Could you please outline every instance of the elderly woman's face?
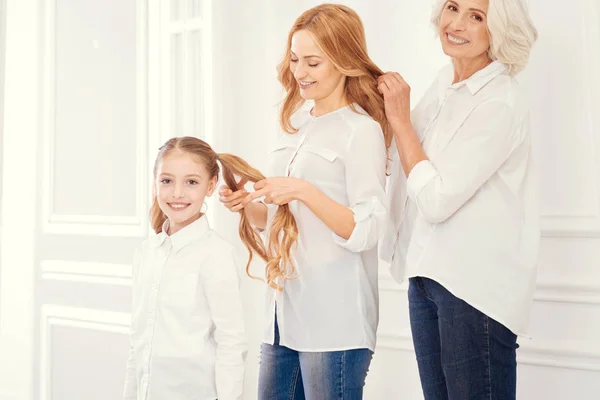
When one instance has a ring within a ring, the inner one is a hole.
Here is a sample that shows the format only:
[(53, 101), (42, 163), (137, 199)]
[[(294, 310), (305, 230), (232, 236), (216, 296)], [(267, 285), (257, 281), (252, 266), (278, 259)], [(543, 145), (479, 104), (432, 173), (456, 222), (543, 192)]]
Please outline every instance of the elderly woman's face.
[(452, 0), (445, 3), (440, 19), (440, 38), (444, 53), (453, 58), (462, 59), (473, 59), (484, 56), (487, 57), (487, 51), (490, 45), (490, 40), (487, 25), (487, 13), (489, 0)]

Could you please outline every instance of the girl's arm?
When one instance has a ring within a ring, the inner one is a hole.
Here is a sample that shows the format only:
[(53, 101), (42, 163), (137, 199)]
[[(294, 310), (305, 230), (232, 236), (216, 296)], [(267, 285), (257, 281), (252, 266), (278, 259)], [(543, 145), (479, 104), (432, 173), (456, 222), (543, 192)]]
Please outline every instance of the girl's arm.
[(245, 331), (241, 297), (234, 251), (231, 247), (226, 250), (217, 252), (206, 263), (207, 267), (202, 276), (203, 282), (211, 313), (212, 321), (215, 326), (214, 336), (217, 346), (215, 365), (215, 375), (218, 400), (241, 400), (243, 396), (245, 361), (247, 350), (247, 341)]

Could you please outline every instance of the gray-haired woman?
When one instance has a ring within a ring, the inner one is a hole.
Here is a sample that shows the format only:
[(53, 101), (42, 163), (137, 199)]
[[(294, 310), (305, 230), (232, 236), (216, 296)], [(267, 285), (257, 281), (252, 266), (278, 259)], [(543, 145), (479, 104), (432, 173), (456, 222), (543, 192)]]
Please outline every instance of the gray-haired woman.
[(398, 73), (387, 73), (379, 79), (379, 89), (385, 96), (387, 118), (393, 131), (398, 157), (390, 188), (394, 232), (380, 247), (382, 257), (391, 262), (392, 275), (398, 280), (409, 279), (409, 305), (412, 335), (425, 399), (514, 399), (516, 395), (516, 362), (517, 336), (525, 333), (534, 286), (539, 236), (539, 211), (532, 168), (527, 104), (522, 91), (514, 76), (524, 68), (537, 35), (523, 0), (455, 0), (437, 2), (432, 20), (438, 32), (443, 50), (452, 60), (451, 65), (443, 69), (412, 113), (410, 109), (410, 87)]

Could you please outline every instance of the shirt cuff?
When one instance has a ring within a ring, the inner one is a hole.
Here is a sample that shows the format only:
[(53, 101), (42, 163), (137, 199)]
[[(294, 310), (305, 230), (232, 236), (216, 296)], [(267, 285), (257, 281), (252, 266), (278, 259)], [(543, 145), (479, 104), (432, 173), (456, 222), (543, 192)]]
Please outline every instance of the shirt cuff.
[(352, 252), (361, 252), (369, 249), (375, 246), (382, 235), (387, 213), (387, 210), (377, 197), (373, 197), (369, 200), (358, 204), (350, 208), (354, 215), (355, 227), (350, 236), (347, 240), (338, 235), (334, 232), (332, 233), (334, 242), (338, 245)]
[(435, 168), (429, 160), (422, 160), (414, 166), (407, 178), (407, 189), (408, 195), (416, 204), (416, 199), (421, 190), (436, 176), (437, 172)]

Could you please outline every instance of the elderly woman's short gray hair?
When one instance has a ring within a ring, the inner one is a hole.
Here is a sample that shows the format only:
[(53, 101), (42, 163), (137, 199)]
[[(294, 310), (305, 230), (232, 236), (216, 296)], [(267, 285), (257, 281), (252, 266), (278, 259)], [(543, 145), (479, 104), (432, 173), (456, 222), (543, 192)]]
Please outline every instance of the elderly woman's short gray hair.
[[(489, 55), (492, 60), (497, 60), (507, 65), (509, 74), (514, 76), (523, 70), (528, 61), (531, 49), (537, 38), (537, 32), (531, 20), (525, 0), (490, 0), (487, 15), (487, 25), (490, 36), (490, 44)], [(431, 22), (439, 33), (441, 14), (448, 0), (436, 0), (432, 13)]]

